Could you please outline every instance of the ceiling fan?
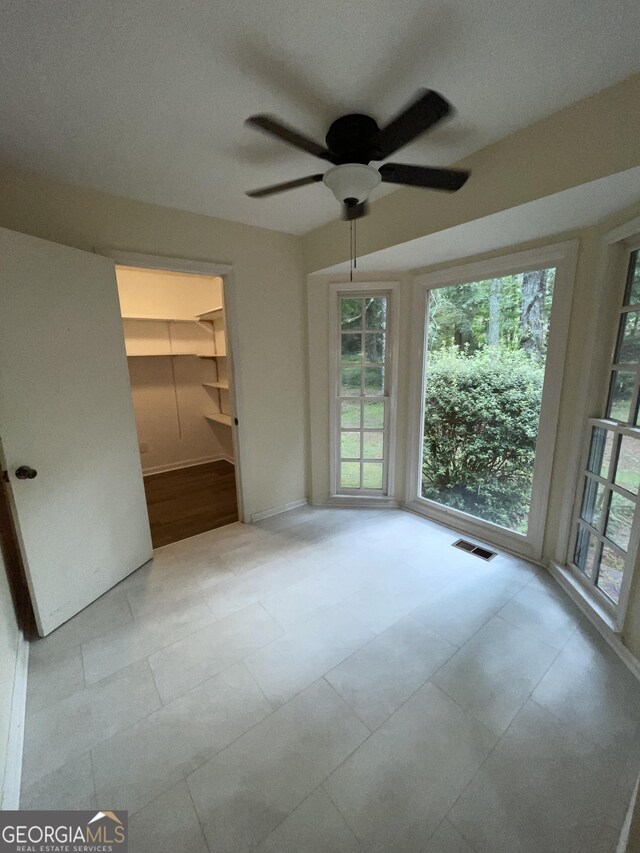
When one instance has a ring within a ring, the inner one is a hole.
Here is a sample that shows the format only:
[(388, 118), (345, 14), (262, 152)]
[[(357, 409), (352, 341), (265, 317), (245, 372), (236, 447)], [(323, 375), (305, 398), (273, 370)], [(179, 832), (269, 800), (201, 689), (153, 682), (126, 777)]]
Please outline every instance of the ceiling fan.
[(373, 118), (364, 114), (347, 114), (335, 120), (331, 125), (326, 136), (325, 147), (275, 118), (264, 114), (252, 116), (246, 121), (249, 125), (332, 164), (328, 171), (307, 176), (247, 192), (251, 198), (264, 198), (278, 193), (321, 181), (331, 190), (343, 207), (344, 219), (356, 220), (367, 214), (367, 199), (372, 190), (382, 182), (453, 192), (461, 188), (470, 175), (469, 171), (385, 162), (379, 169), (369, 165), (371, 161), (385, 160), (398, 150), (434, 126), (453, 111), (448, 101), (434, 90), (422, 89), (390, 123), (381, 129)]

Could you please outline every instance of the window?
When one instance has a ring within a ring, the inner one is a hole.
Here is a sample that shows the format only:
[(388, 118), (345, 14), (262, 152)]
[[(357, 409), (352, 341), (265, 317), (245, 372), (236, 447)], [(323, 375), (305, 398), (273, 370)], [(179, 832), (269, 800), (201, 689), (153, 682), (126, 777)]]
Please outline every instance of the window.
[(638, 408), (640, 373), (640, 259), (638, 250), (631, 253), (626, 282), (623, 306), (621, 310), (618, 327), (618, 333), (611, 373), (609, 391), (605, 417), (638, 426)]
[(623, 302), (618, 317), (618, 330), (610, 371), (609, 387), (605, 409), (605, 419), (591, 419), (574, 518), (573, 543), (569, 561), (583, 583), (587, 584), (600, 602), (621, 619), (626, 603), (626, 595), (638, 545), (638, 494), (640, 486), (640, 430), (638, 426), (638, 404), (640, 388), (640, 261), (638, 250), (629, 253)]
[(335, 377), (335, 424), (333, 443), (335, 465), (335, 494), (380, 497), (388, 495), (391, 391), (390, 324), (391, 306), (389, 292), (337, 292), (337, 318), (334, 342), (336, 370)]
[(566, 242), (430, 272), (417, 277), (414, 282), (413, 341), (410, 357), (412, 380), (406, 492), (409, 506), (417, 512), (529, 558), (541, 559), (543, 544), (577, 250), (576, 242)]
[(426, 345), (420, 497), (526, 536), (528, 529), (547, 358), (548, 338), (556, 271), (553, 266), (430, 289), (426, 305)]

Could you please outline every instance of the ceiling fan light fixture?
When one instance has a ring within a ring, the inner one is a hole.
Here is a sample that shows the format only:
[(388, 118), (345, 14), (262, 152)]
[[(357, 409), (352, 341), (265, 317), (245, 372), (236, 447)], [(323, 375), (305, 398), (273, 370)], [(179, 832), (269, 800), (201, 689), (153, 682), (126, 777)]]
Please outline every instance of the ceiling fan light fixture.
[(356, 163), (349, 163), (335, 166), (327, 171), (323, 177), (324, 184), (331, 190), (338, 201), (343, 204), (348, 200), (354, 200), (359, 204), (366, 200), (371, 192), (382, 181), (379, 171), (372, 166)]

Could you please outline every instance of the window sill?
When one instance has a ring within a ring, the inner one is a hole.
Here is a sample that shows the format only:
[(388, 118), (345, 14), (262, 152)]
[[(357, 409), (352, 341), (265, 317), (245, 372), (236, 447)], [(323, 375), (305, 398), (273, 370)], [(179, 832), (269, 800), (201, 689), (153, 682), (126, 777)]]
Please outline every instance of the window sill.
[(579, 582), (568, 568), (550, 560), (549, 571), (577, 605), (602, 633), (602, 629), (614, 635), (616, 639), (620, 640), (621, 633), (615, 617), (591, 595), (584, 585)]
[(636, 678), (640, 681), (640, 662), (624, 644), (621, 631), (618, 627), (615, 617), (590, 596), (587, 589), (576, 579), (568, 568), (550, 560), (548, 567), (550, 573), (570, 597)]
[(573, 575), (568, 568), (550, 560), (548, 567), (549, 572), (579, 608), (635, 677), (640, 681), (640, 662), (627, 647), (623, 642), (621, 631), (617, 625), (615, 617), (590, 596), (588, 592)]
[(362, 507), (369, 506), (376, 506), (382, 508), (397, 508), (399, 505), (398, 501), (393, 498), (388, 496), (360, 495), (355, 494), (353, 495), (334, 495), (315, 505), (339, 507), (340, 506)]

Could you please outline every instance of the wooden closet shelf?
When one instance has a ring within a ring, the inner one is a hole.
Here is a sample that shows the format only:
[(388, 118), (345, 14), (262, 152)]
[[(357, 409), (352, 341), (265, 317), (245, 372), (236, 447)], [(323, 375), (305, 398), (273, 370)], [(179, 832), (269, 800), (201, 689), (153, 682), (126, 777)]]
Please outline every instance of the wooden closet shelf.
[(221, 412), (211, 413), (205, 414), (205, 418), (210, 421), (223, 424), (230, 427), (232, 422), (230, 416)]
[(176, 356), (205, 357), (207, 356), (199, 356), (199, 354), (194, 352), (156, 352), (152, 353), (127, 353), (127, 357), (153, 357)]
[(211, 321), (223, 319), (224, 315), (224, 307), (219, 307), (221, 308), (213, 309), (197, 316), (197, 321)]
[(127, 353), (127, 357), (149, 357), (172, 356), (188, 356), (202, 358), (209, 358), (213, 359), (218, 358), (227, 358), (227, 353), (206, 354), (191, 352), (153, 352), (151, 353)]
[(160, 317), (148, 315), (123, 315), (122, 320), (148, 321), (163, 322), (170, 322), (193, 323), (197, 322), (197, 319), (185, 318), (178, 318)]

